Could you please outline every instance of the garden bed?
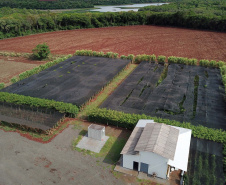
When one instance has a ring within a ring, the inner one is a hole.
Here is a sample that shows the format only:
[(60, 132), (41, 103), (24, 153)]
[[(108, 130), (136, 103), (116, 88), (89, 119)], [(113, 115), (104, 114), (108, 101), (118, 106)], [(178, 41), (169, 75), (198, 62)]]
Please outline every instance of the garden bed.
[(72, 103), (80, 106), (89, 100), (93, 96), (101, 90), (109, 81), (113, 79), (115, 75), (125, 68), (125, 66), (129, 64), (130, 60), (114, 59), (93, 57), (79, 56), (75, 56), (45, 70), (26, 79), (20, 81), (2, 90), (2, 91), (7, 92), (28, 96), (48, 99), (68, 103)]
[(222, 144), (210, 141), (198, 139), (196, 138), (192, 138), (191, 141), (191, 145), (189, 157), (188, 167), (188, 171), (186, 175), (187, 176), (186, 185), (195, 184), (200, 184), (211, 185), (216, 184), (223, 185), (224, 183), (224, 176), (222, 158), (223, 160), (222, 151)]
[(101, 106), (101, 108), (105, 108), (131, 113), (144, 114), (184, 122), (190, 122), (195, 125), (199, 125), (200, 124), (206, 127), (222, 129), (226, 129), (226, 119), (225, 115), (226, 109), (226, 103), (224, 99), (224, 87), (221, 78), (220, 71), (218, 68), (214, 68), (197, 66), (191, 66), (179, 64), (171, 64), (167, 65), (144, 62), (142, 62), (124, 82), (115, 90)]

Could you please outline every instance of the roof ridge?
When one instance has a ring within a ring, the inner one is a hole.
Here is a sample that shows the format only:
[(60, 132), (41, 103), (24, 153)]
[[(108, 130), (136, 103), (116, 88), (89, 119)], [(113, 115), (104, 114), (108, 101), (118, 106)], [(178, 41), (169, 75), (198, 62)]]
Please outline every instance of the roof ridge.
[[(153, 148), (153, 152), (157, 153), (156, 152), (157, 144), (158, 143), (160, 138), (160, 134), (159, 135), (158, 135)], [(159, 133), (162, 133), (161, 132), (161, 131), (163, 127), (163, 123), (158, 123), (156, 124), (160, 124), (160, 128)]]
[[(148, 145), (148, 143), (150, 140), (151, 136), (153, 132), (153, 129), (152, 129), (148, 139), (148, 141), (146, 145), (144, 150), (146, 150)], [(144, 126), (146, 127), (148, 123)], [(151, 126), (152, 126), (152, 125), (151, 124)], [(154, 126), (153, 125), (153, 127), (154, 127)]]

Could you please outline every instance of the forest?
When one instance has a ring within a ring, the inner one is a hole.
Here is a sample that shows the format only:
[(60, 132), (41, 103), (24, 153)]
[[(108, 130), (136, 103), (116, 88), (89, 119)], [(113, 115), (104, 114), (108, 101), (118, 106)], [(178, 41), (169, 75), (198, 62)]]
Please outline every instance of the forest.
[(165, 2), (169, 2), (169, 0), (3, 0), (5, 1), (0, 1), (0, 8), (3, 7), (17, 8), (42, 9), (63, 9), (82, 8), (93, 8), (95, 4), (96, 5), (117, 5), (122, 4), (141, 3), (146, 3)]
[(189, 13), (195, 15), (195, 14), (211, 16), (221, 16), (225, 17), (226, 15), (226, 1), (224, 0), (192, 0), (194, 1), (188, 0), (183, 0), (181, 1), (173, 2), (169, 4), (167, 4), (160, 6), (147, 6), (139, 9), (139, 11), (143, 11), (160, 12), (176, 12), (181, 11)]
[(61, 30), (68, 30), (86, 28), (92, 28), (116, 26), (139, 25), (156, 25), (182, 27), (196, 29), (201, 29), (217, 31), (226, 32), (226, 2), (219, 0), (198, 0), (194, 1), (182, 0), (179, 2), (171, 3), (167, 5), (157, 6), (142, 8), (137, 12), (132, 11), (126, 12), (118, 12), (114, 13), (110, 12), (104, 13), (93, 13), (89, 12), (83, 13), (77, 13), (69, 12), (55, 13), (48, 11), (44, 11), (32, 9), (23, 9), (4, 7), (0, 9), (0, 39), (12, 37), (21, 36), (37, 33)]

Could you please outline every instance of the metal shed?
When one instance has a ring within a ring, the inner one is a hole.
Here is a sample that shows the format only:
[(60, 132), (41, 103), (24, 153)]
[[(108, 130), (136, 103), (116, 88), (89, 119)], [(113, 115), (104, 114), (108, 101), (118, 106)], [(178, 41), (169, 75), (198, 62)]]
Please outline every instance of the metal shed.
[(98, 140), (102, 141), (101, 140), (105, 137), (105, 127), (103, 126), (98, 125), (94, 124), (91, 124), (88, 128), (88, 137), (91, 138)]

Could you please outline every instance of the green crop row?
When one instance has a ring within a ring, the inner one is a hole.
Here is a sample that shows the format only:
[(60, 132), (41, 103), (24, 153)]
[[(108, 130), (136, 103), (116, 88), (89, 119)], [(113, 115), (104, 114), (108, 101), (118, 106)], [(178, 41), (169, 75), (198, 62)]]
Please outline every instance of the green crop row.
[(74, 117), (78, 114), (79, 110), (79, 109), (77, 106), (70, 103), (59, 102), (57, 101), (45, 99), (31, 97), (29, 96), (20, 95), (6, 92), (0, 92), (0, 102), (4, 102), (11, 103), (19, 105), (27, 105), (31, 107), (39, 107), (51, 109), (54, 109), (62, 113), (65, 113), (72, 117)]
[(46, 62), (48, 63), (32, 68), (34, 69), (28, 70), (26, 71), (20, 74), (19, 73), (19, 78), (15, 77), (14, 76), (11, 80), (12, 83), (16, 83), (16, 82), (27, 78), (42, 71), (59, 63), (71, 57), (72, 57), (72, 55), (68, 55), (68, 56), (56, 59), (56, 60), (50, 62)]
[(225, 87), (225, 93), (226, 91), (226, 64), (224, 65), (221, 67), (220, 67), (222, 79), (223, 83)]

